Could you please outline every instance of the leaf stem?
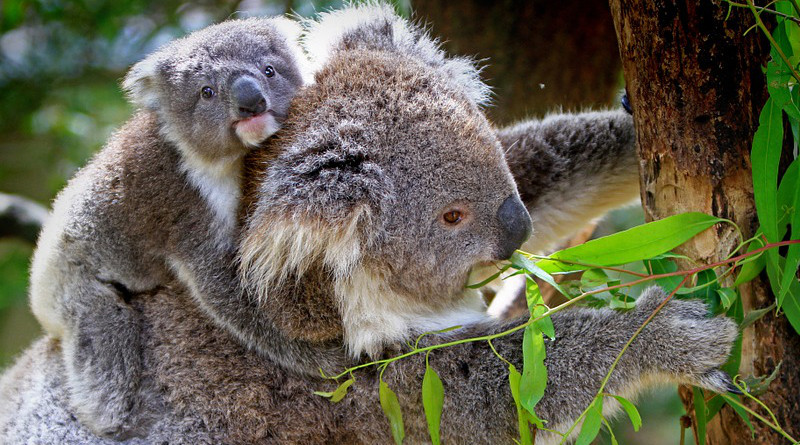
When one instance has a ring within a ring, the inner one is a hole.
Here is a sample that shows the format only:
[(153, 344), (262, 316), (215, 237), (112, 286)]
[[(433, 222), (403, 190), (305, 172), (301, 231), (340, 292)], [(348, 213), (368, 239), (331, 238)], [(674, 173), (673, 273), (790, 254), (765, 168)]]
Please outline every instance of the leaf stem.
[(730, 404), (735, 405), (743, 409), (777, 432), (790, 441), (795, 445), (799, 442), (791, 436), (778, 425), (774, 424), (756, 412), (745, 405), (735, 398), (730, 396), (726, 394), (718, 394), (723, 398)]
[[(759, 13), (766, 12), (800, 24), (800, 18), (795, 17), (766, 7), (754, 6), (755, 9), (759, 11)], [(732, 1), (726, 0), (726, 3), (733, 7), (742, 8), (748, 8), (751, 7), (747, 4), (739, 3)], [(796, 7), (797, 3), (793, 0), (792, 1)], [(772, 5), (776, 2), (771, 2)], [(800, 11), (797, 13), (800, 14)]]
[(800, 74), (794, 68), (789, 60), (764, 24), (752, 0), (746, 0), (748, 6), (752, 12), (755, 18), (757, 26), (761, 29), (764, 34), (781, 58), (790, 71), (793, 77), (800, 83)]

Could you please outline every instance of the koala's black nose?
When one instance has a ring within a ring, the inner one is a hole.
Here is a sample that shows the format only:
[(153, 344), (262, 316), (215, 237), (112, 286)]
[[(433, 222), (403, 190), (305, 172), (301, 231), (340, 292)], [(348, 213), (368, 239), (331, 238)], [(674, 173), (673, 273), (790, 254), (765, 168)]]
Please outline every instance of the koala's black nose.
[(260, 86), (255, 79), (245, 76), (236, 79), (232, 85), (232, 94), (234, 105), (237, 109), (239, 117), (245, 118), (258, 115), (266, 111), (267, 105), (265, 96)]
[(530, 237), (532, 229), (530, 217), (518, 196), (512, 195), (505, 199), (497, 212), (497, 216), (503, 233), (502, 234), (497, 254), (499, 259), (507, 259)]

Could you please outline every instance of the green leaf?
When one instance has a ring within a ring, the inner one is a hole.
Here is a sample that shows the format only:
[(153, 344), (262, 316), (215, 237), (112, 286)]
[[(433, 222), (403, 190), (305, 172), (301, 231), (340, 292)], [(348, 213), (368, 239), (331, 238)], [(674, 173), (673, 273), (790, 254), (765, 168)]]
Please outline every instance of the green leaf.
[(532, 274), (553, 287), (569, 299), (571, 297), (554, 279), (550, 274), (546, 272), (536, 265), (536, 263), (518, 252), (515, 252), (510, 259), (511, 263), (515, 266), (526, 270)]
[(716, 274), (713, 270), (704, 270), (697, 273), (696, 286), (677, 292), (689, 298), (699, 299), (705, 302), (709, 305), (711, 312), (715, 314), (723, 312), (719, 307), (720, 305), (719, 298), (716, 292), (719, 287)]
[[(775, 242), (779, 241), (778, 232), (778, 209), (777, 205), (778, 165), (781, 155), (783, 135), (783, 124), (781, 107), (773, 98), (769, 98), (761, 112), (759, 119), (759, 126), (754, 136), (752, 145), (751, 158), (754, 198), (761, 229), (769, 242)], [(777, 261), (778, 252), (772, 249), (767, 251), (767, 269), (774, 268)], [(777, 286), (779, 281), (772, 285)]]
[[(536, 319), (542, 316), (549, 308), (545, 305), (538, 286), (534, 280), (527, 276), (526, 277), (526, 297), (530, 313), (532, 318)], [(535, 324), (539, 330), (551, 339), (555, 339), (555, 334), (552, 319), (548, 316), (535, 321)]]
[(680, 245), (711, 226), (725, 220), (700, 213), (683, 213), (645, 224), (611, 235), (593, 240), (552, 254), (549, 259), (539, 261), (536, 265), (545, 271), (551, 273), (585, 269), (586, 267), (561, 263), (557, 260), (574, 261), (601, 266), (615, 266), (654, 257), (663, 254)]
[[(678, 268), (675, 262), (665, 258), (663, 259), (655, 259), (645, 260), (644, 263), (647, 270), (652, 274), (663, 274), (675, 272)], [(655, 284), (656, 284), (665, 289), (675, 290), (682, 280), (682, 276), (671, 276), (669, 277), (663, 277), (655, 280)]]
[[(734, 282), (734, 286), (738, 286), (742, 284), (750, 281), (759, 275), (764, 268), (766, 263), (763, 251), (753, 259), (752, 257), (743, 264)], [(759, 248), (763, 247), (763, 243), (760, 239), (763, 233), (759, 227), (754, 236), (755, 240), (751, 241), (748, 245), (747, 252), (751, 252)]]
[(384, 413), (390, 422), (392, 435), (394, 442), (398, 445), (402, 444), (405, 436), (401, 408), (397, 396), (382, 379), (379, 386), (379, 392), (380, 404)]
[(781, 360), (776, 366), (772, 373), (767, 376), (750, 376), (744, 379), (744, 382), (747, 388), (747, 393), (754, 396), (758, 396), (766, 392), (770, 384), (776, 379), (779, 374), (782, 363)]
[(433, 445), (440, 445), (440, 424), (442, 411), (443, 407), (444, 391), (443, 385), (438, 375), (430, 366), (426, 366), (426, 370), (424, 376), (422, 384), (422, 394), (423, 406), (428, 426), (430, 437)]
[(581, 279), (581, 286), (584, 288), (593, 288), (605, 285), (611, 280), (602, 269), (588, 269), (582, 274)]
[[(798, 180), (797, 170), (800, 165), (800, 159), (795, 159), (790, 166), (790, 170), (792, 174), (786, 174), (781, 182), (781, 187), (793, 191), (793, 196), (791, 202), (791, 240), (800, 240), (800, 183)], [(789, 290), (792, 280), (797, 281), (796, 272), (800, 263), (800, 244), (794, 244), (789, 246), (786, 256), (786, 262), (783, 269), (783, 275), (780, 285), (780, 292), (777, 298), (779, 308)]]
[(522, 379), (520, 383), (520, 400), (523, 407), (529, 412), (535, 414), (534, 408), (544, 395), (544, 391), (547, 383), (547, 372), (544, 362), (546, 356), (544, 344), (544, 338), (540, 329), (534, 324), (530, 324), (525, 329), (523, 337), (523, 366)]
[(602, 404), (603, 400), (602, 396), (597, 396), (587, 412), (579, 435), (574, 445), (590, 445), (599, 432), (603, 420), (602, 411)]
[(510, 264), (503, 267), (496, 273), (487, 278), (479, 283), (467, 285), (466, 287), (472, 289), (477, 289), (482, 287), (488, 284), (498, 278), (507, 270), (510, 268)]
[(331, 392), (325, 392), (315, 391), (314, 394), (324, 397), (329, 398), (332, 403), (336, 403), (342, 400), (347, 394), (348, 388), (354, 383), (354, 379), (351, 378), (340, 384), (335, 391)]
[(610, 424), (608, 423), (606, 419), (603, 419), (603, 423), (605, 426), (609, 434), (609, 438), (611, 443), (611, 445), (618, 445), (618, 442), (612, 429)]
[[(799, 335), (800, 333), (800, 281), (796, 280), (791, 280), (788, 289), (789, 289), (781, 307), (787, 319)], [(781, 275), (785, 266), (783, 258), (776, 255), (778, 260), (775, 268), (768, 267), (767, 272), (769, 277), (770, 283), (777, 283), (781, 282)]]
[[(726, 363), (720, 368), (729, 375), (737, 375), (738, 373), (741, 360), (742, 348), (742, 335), (738, 335), (732, 347), (731, 353)], [(741, 299), (737, 297), (727, 312), (727, 316), (732, 318), (741, 325), (744, 319), (743, 312), (743, 307)], [(707, 402), (707, 413), (706, 420), (709, 421), (717, 414), (725, 402), (724, 398), (718, 396), (711, 399)]]
[(635, 308), (636, 304), (635, 299), (631, 298), (624, 299), (618, 295), (613, 296), (610, 301), (609, 307), (613, 309), (631, 309)]
[[(509, 364), (509, 383), (513, 399), (517, 408), (518, 420), (518, 428), (520, 435), (520, 443), (523, 445), (532, 445), (532, 439), (530, 429), (528, 425), (528, 417), (524, 409), (521, 404), (520, 395), (520, 384), (521, 376), (513, 365)], [(539, 428), (543, 427), (541, 421), (537, 426)]]
[(717, 294), (718, 294), (721, 306), (727, 311), (738, 297), (736, 291), (731, 288), (721, 288), (716, 290)]
[(770, 312), (774, 308), (770, 306), (757, 310), (753, 310), (747, 313), (743, 320), (740, 324), (739, 329), (743, 330), (751, 325), (755, 322), (762, 318), (766, 313)]
[(640, 415), (637, 409), (633, 403), (622, 397), (616, 395), (612, 395), (620, 404), (627, 414), (631, 421), (635, 432), (639, 430), (642, 424), (642, 420)]
[(704, 396), (701, 390), (697, 387), (693, 387), (693, 399), (695, 414), (695, 426), (697, 433), (698, 441), (698, 445), (706, 445), (706, 427), (707, 423), (706, 414), (706, 406)]

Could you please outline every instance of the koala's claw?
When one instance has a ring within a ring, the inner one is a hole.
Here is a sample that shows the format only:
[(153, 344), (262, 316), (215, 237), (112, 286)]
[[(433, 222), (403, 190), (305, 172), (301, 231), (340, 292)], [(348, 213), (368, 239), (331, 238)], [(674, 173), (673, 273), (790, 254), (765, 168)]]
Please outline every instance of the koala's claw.
[(632, 115), (633, 113), (632, 107), (629, 99), (626, 91), (622, 96), (620, 100), (621, 104), (623, 108), (628, 114)]
[(698, 379), (696, 385), (705, 389), (720, 393), (724, 393), (726, 392), (740, 395), (743, 394), (734, 384), (731, 378), (726, 372), (719, 369), (714, 369), (707, 372)]

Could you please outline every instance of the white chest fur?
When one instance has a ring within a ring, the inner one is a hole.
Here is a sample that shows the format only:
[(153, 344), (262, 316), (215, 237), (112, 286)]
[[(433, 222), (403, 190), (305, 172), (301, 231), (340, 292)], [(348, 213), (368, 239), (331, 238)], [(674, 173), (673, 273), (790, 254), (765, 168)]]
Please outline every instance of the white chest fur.
[(231, 233), (236, 225), (237, 213), (241, 197), (241, 179), (242, 157), (237, 157), (233, 159), (228, 158), (211, 162), (206, 162), (190, 157), (186, 157), (182, 166), (190, 182), (198, 191), (213, 214), (215, 224), (223, 236)]

